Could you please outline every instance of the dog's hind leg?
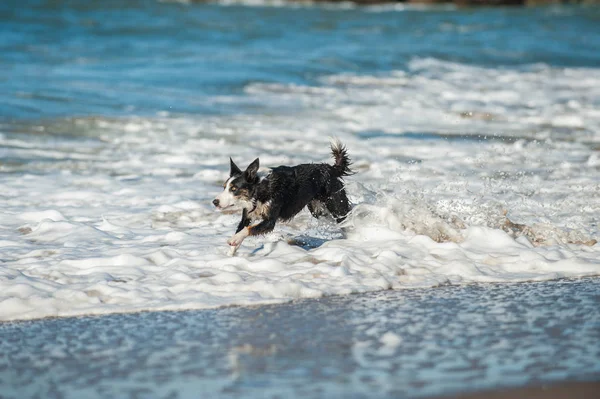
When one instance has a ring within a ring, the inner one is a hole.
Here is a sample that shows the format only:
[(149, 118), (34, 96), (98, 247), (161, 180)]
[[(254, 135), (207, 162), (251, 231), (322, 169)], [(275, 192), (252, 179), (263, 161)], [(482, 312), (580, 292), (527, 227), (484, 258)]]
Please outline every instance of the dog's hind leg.
[(337, 223), (343, 222), (351, 209), (350, 203), (348, 199), (344, 188), (343, 187), (336, 191), (326, 200), (325, 204), (327, 208), (334, 218), (336, 219)]

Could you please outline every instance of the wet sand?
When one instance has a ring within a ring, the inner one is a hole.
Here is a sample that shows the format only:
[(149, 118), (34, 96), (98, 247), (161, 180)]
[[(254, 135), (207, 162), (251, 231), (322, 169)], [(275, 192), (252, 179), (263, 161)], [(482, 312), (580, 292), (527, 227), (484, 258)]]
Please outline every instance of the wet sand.
[(447, 396), (446, 398), (461, 399), (533, 399), (591, 399), (598, 398), (600, 391), (600, 382), (597, 381), (591, 382), (569, 382), (548, 384), (510, 389), (503, 389), (495, 391), (489, 391), (471, 394)]
[(600, 381), (600, 292), (597, 278), (536, 283), (447, 286), (430, 289), (394, 291), (297, 301), (288, 304), (253, 307), (235, 307), (198, 311), (144, 313), (0, 323), (0, 384), (3, 398), (43, 397), (48, 398), (119, 398), (123, 397), (164, 398), (229, 397), (259, 398), (274, 397), (414, 398), (425, 397), (498, 398), (538, 397), (543, 398), (592, 397), (599, 384), (586, 381)]

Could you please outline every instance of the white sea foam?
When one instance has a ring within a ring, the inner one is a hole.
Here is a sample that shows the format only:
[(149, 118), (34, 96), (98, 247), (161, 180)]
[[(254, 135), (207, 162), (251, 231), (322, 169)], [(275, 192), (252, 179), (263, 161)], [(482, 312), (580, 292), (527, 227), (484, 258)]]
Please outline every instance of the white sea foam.
[[(0, 163), (0, 320), (32, 319), (40, 317), (260, 304), (327, 295), (478, 282), (511, 282), (600, 275), (600, 245), (593, 242), (599, 237), (600, 183), (598, 152), (600, 117), (596, 107), (600, 92), (600, 71), (591, 69), (555, 69), (540, 64), (524, 68), (489, 69), (426, 59), (413, 60), (408, 69), (381, 76), (330, 75), (317, 87), (251, 84), (243, 97), (219, 97), (213, 101), (252, 104), (253, 114), (202, 118), (161, 116), (154, 118), (102, 119), (75, 118), (30, 127), (38, 133), (27, 140), (6, 128), (0, 134), (0, 147), (5, 161)], [(327, 221), (314, 221), (306, 211), (265, 238), (247, 238), (236, 257), (228, 257), (226, 240), (234, 231), (240, 215), (216, 212), (210, 203), (227, 177), (229, 155), (241, 166), (260, 156), (262, 166), (329, 161), (328, 136), (337, 136), (348, 146), (357, 174), (348, 178), (347, 188), (355, 207), (342, 229)], [(46, 136), (43, 131), (76, 131), (81, 138)], [(386, 336), (381, 342), (392, 347), (401, 337)]]

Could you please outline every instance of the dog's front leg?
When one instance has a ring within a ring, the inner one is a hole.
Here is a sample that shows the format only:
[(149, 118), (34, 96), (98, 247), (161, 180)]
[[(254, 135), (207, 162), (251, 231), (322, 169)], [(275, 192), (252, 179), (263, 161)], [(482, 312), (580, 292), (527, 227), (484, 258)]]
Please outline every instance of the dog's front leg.
[(257, 224), (257, 225), (245, 227), (229, 239), (228, 243), (231, 247), (229, 254), (233, 256), (245, 238), (251, 235), (261, 235), (266, 234), (270, 232), (274, 229), (276, 222), (276, 218), (269, 218), (271, 219), (266, 219)]
[(227, 241), (228, 243), (231, 247), (230, 246), (229, 256), (233, 256), (237, 250), (241, 245), (244, 239), (250, 235), (249, 232), (249, 227), (244, 227), (240, 230)]
[(247, 230), (247, 228), (251, 222), (251, 220), (248, 216), (247, 209), (244, 208), (242, 214), (242, 218), (238, 225), (236, 230), (236, 234), (229, 239), (228, 243), (231, 247), (228, 255), (233, 256), (241, 244), (243, 240), (247, 237), (248, 234), (244, 235), (243, 230)]
[[(246, 227), (244, 227), (228, 240), (228, 244), (233, 248), (229, 251), (230, 255), (234, 255), (244, 239), (250, 235), (254, 236), (261, 235), (271, 232), (274, 228), (279, 214), (279, 208), (275, 207), (271, 207), (268, 217), (257, 224), (251, 227), (248, 220)], [(241, 227), (245, 222), (244, 217), (240, 223)]]
[(236, 232), (237, 233), (238, 233), (245, 227), (249, 226), (251, 220), (248, 216), (248, 212), (246, 208), (244, 208), (242, 214), (242, 218), (237, 227)]

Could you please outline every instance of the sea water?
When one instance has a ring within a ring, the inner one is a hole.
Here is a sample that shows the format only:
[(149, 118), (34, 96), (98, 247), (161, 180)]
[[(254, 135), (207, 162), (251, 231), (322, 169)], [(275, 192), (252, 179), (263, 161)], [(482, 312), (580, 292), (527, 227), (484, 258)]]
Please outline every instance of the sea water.
[[(26, 0), (0, 3), (0, 317), (3, 321), (158, 310), (182, 310), (280, 303), (302, 298), (479, 283), (516, 283), (600, 275), (600, 100), (600, 9), (580, 7), (497, 9), (413, 8), (402, 6), (365, 7), (271, 4), (204, 4), (145, 0), (86, 2)], [(354, 208), (342, 226), (303, 211), (291, 223), (279, 223), (271, 235), (246, 239), (235, 257), (228, 256), (227, 240), (239, 222), (239, 212), (217, 212), (211, 204), (229, 173), (229, 156), (243, 167), (259, 156), (262, 167), (331, 161), (328, 138), (337, 137), (347, 146), (356, 173), (345, 181)]]

